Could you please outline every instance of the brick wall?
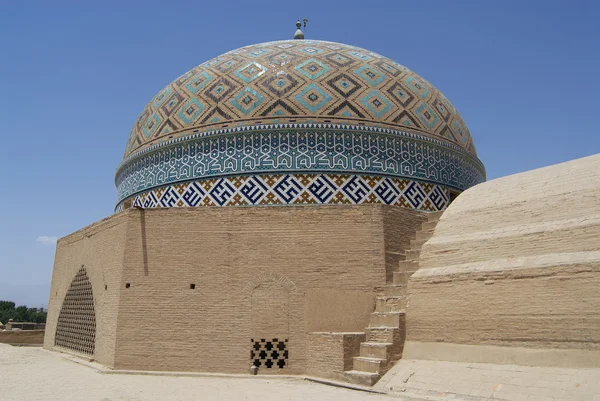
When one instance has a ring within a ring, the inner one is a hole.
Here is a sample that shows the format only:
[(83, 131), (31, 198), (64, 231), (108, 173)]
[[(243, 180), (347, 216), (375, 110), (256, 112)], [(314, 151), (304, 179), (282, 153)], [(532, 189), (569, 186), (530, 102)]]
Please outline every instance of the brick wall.
[(353, 370), (353, 356), (358, 356), (360, 349), (360, 343), (366, 340), (365, 333), (345, 333), (341, 332), (335, 333), (316, 332), (309, 334), (308, 339), (309, 344), (308, 351), (308, 358), (306, 374), (312, 376), (330, 378), (335, 380), (346, 381), (344, 374), (345, 371)]
[(384, 205), (322, 206), (127, 210), (68, 236), (58, 242), (49, 312), (49, 323), (45, 346), (51, 348), (61, 303), (73, 277), (81, 265), (85, 265), (93, 287), (98, 327), (95, 358), (102, 363), (122, 369), (248, 373), (253, 341), (289, 340), (285, 344), (289, 357), (283, 369), (260, 367), (259, 374), (298, 374), (306, 371), (309, 331), (363, 331), (373, 307), (373, 297), (377, 287), (384, 285), (390, 258), (398, 258), (409, 238), (384, 240), (385, 233), (396, 236), (411, 236), (423, 218), (422, 213)]
[[(384, 279), (384, 252), (381, 236), (382, 207), (326, 206), (317, 207), (162, 209), (127, 212), (131, 221), (131, 230), (138, 226), (140, 235), (128, 235), (126, 260), (123, 281), (132, 283), (128, 290), (122, 284), (116, 368), (138, 368), (143, 365), (146, 369), (238, 372), (246, 373), (250, 365), (251, 340), (255, 335), (276, 338), (288, 332), (289, 363), (285, 369), (262, 369), (261, 373), (299, 373), (305, 370), (307, 321), (304, 312), (307, 289), (328, 288), (369, 292)], [(269, 321), (259, 317), (270, 314), (283, 322), (282, 313), (287, 315), (288, 327), (266, 327)], [(277, 302), (257, 302), (265, 297), (270, 287)], [(279, 303), (282, 310), (273, 311)]]
[(128, 216), (124, 214), (118, 214), (93, 224), (59, 240), (57, 244), (49, 301), (47, 322), (44, 343), (44, 347), (49, 349), (54, 346), (57, 322), (63, 301), (73, 279), (81, 266), (85, 266), (93, 290), (96, 324), (95, 359), (102, 364), (112, 367), (114, 363), (117, 317), (118, 313), (125, 240), (128, 224)]

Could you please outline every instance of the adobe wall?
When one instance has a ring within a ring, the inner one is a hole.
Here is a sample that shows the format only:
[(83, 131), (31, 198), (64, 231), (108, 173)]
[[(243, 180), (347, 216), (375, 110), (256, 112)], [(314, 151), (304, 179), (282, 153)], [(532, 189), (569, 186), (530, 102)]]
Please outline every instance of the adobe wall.
[[(407, 310), (407, 340), (404, 357), (499, 363), (515, 361), (522, 364), (558, 364), (562, 366), (600, 366), (600, 292), (600, 154), (589, 157), (480, 184), (462, 193), (443, 214), (432, 237), (422, 248), (418, 270), (409, 281), (409, 302)], [(459, 345), (504, 346), (504, 351), (498, 352), (496, 347), (485, 350)], [(515, 352), (510, 351), (524, 348), (553, 350), (557, 352)], [(577, 350), (591, 351), (595, 358), (587, 358)]]
[[(250, 355), (254, 340), (264, 349), (268, 340), (282, 342), (289, 355), (284, 369), (262, 367), (259, 374), (296, 374), (306, 372), (310, 332), (363, 332), (374, 308), (374, 294), (386, 281), (386, 276), (410, 242), (410, 238), (425, 219), (424, 213), (397, 207), (378, 205), (331, 205), (315, 207), (278, 207), (127, 210), (91, 225), (58, 241), (50, 295), (48, 319), (44, 345), (48, 350), (54, 348), (57, 321), (67, 291), (79, 269), (84, 266), (93, 291), (96, 326), (94, 359), (107, 366), (119, 369), (247, 373), (251, 364)], [(314, 361), (313, 371), (325, 369)], [(340, 351), (349, 347), (344, 342)]]
[(114, 361), (115, 339), (121, 281), (121, 274), (124, 255), (125, 238), (127, 229), (127, 216), (119, 214), (100, 221), (58, 240), (56, 250), (48, 308), (48, 314), (44, 342), (44, 348), (51, 350), (54, 346), (57, 322), (64, 299), (73, 279), (80, 268), (84, 266), (92, 286), (96, 323), (96, 334), (94, 358), (99, 362), (112, 368)]
[(285, 369), (260, 367), (259, 374), (298, 374), (306, 370), (308, 332), (340, 331), (363, 332), (373, 307), (375, 289), (385, 283), (387, 254), (396, 255), (409, 240), (384, 242), (385, 219), (394, 219), (412, 233), (425, 217), (419, 212), (381, 205), (331, 206), (314, 207), (268, 207), (129, 210), (123, 213), (129, 221), (123, 277), (120, 286), (121, 295), (115, 367), (119, 369), (198, 371), (245, 373), (249, 372), (252, 341), (289, 340), (284, 344), (290, 355)]
[(364, 332), (314, 332), (309, 334), (308, 340), (310, 345), (307, 351), (308, 356), (307, 361), (306, 374), (310, 376), (328, 378), (340, 381), (346, 381), (345, 372), (353, 369), (353, 357), (359, 355), (360, 349), (360, 344), (366, 340), (366, 336)]
[(11, 344), (36, 345), (41, 345), (44, 340), (44, 330), (17, 330), (13, 331), (0, 331), (0, 343)]

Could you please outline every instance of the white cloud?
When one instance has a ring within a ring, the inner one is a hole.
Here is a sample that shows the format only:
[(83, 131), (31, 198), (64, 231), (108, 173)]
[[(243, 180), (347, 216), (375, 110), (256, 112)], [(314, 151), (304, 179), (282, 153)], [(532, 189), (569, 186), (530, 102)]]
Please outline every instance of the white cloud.
[(57, 237), (51, 236), (39, 236), (36, 241), (41, 243), (45, 245), (55, 245), (58, 239)]

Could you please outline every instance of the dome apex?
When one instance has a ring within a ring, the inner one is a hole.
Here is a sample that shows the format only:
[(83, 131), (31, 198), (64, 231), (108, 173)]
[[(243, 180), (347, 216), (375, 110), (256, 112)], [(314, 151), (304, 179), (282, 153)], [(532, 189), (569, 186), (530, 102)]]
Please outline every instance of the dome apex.
[[(294, 35), (294, 39), (305, 39), (304, 34), (301, 29), (302, 24), (299, 19), (298, 20), (296, 23), (297, 30), (296, 31)], [(306, 22), (305, 23), (306, 25)]]

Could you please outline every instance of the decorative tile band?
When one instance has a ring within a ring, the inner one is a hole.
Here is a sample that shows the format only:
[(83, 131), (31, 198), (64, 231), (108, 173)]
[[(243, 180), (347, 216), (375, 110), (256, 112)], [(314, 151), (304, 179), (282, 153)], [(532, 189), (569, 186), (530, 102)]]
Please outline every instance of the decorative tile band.
[(257, 132), (299, 130), (311, 129), (321, 131), (349, 132), (348, 131), (370, 132), (386, 134), (391, 134), (428, 142), (440, 146), (449, 148), (470, 157), (478, 162), (483, 170), (483, 164), (473, 155), (469, 153), (456, 144), (420, 133), (413, 132), (406, 130), (400, 130), (378, 123), (369, 122), (369, 126), (356, 121), (351, 121), (347, 119), (331, 118), (324, 119), (312, 117), (308, 118), (294, 117), (293, 122), (279, 122), (283, 119), (240, 119), (229, 127), (207, 127), (203, 130), (195, 128), (173, 132), (168, 138), (159, 140), (138, 151), (133, 152), (123, 159), (117, 167), (117, 177), (122, 168), (132, 160), (142, 155), (164, 147), (169, 147), (175, 144), (203, 137), (224, 134), (248, 132)]
[(413, 138), (379, 132), (320, 130), (313, 128), (269, 131), (257, 131), (202, 137), (151, 152), (129, 162), (118, 171), (116, 179), (118, 202), (137, 194), (158, 187), (185, 181), (252, 173), (288, 173), (305, 174), (323, 173), (374, 174), (406, 179), (413, 179), (440, 184), (447, 187), (464, 190), (485, 180), (485, 170), (478, 160), (451, 149)]
[(411, 180), (386, 177), (350, 174), (265, 174), (261, 175), (235, 176), (200, 180), (159, 187), (140, 194), (120, 203), (115, 210), (118, 212), (131, 205), (143, 208), (170, 207), (226, 206), (329, 204), (351, 204), (378, 203), (428, 211), (437, 211), (445, 209), (449, 202), (449, 190), (443, 186)]

